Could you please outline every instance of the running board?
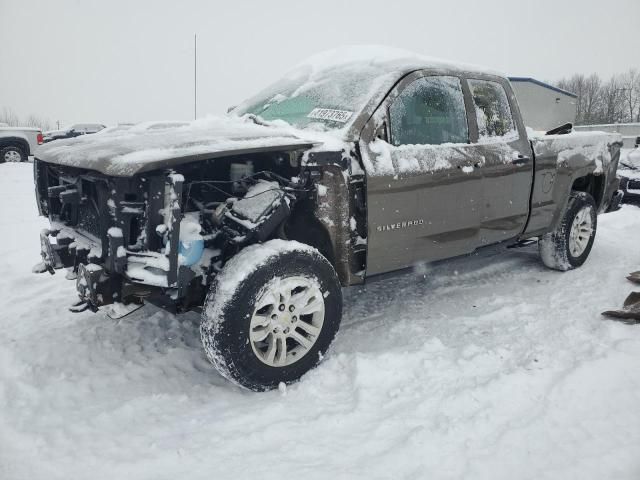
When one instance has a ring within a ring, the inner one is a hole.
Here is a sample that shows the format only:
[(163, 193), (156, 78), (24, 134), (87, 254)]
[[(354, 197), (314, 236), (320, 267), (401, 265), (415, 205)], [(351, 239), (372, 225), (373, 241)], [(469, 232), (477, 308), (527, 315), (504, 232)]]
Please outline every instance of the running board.
[(526, 240), (522, 240), (517, 242), (517, 243), (510, 245), (507, 247), (508, 249), (523, 248), (537, 243), (539, 241), (536, 239), (528, 239)]

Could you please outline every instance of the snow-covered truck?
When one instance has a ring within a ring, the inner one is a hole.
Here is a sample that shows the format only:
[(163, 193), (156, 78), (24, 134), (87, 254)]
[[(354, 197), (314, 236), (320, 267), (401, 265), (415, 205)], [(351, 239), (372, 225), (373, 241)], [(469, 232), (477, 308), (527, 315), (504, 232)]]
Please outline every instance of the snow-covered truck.
[(499, 73), (475, 67), (442, 62), (395, 51), (363, 48), (328, 52), (298, 66), (284, 78), (232, 110), (227, 117), (205, 119), (165, 129), (131, 129), (53, 142), (39, 149), (34, 167), (38, 209), (50, 219), (50, 228), (41, 233), (42, 260), (34, 269), (40, 272), (67, 268), (80, 297), (73, 310), (106, 308), (112, 316), (121, 316), (147, 301), (180, 311), (201, 310), (201, 336), (207, 356), (223, 376), (251, 390), (266, 390), (297, 380), (321, 360), (338, 331), (342, 312), (342, 287), (360, 284), (377, 275), (469, 253), (490, 245), (515, 246), (537, 240), (543, 264), (555, 270), (567, 270), (584, 264), (595, 237), (598, 214), (616, 208), (620, 198), (616, 174), (621, 138), (615, 134), (571, 132), (570, 126), (548, 134), (526, 131), (509, 81)]
[(0, 126), (0, 163), (19, 162), (24, 162), (28, 160), (29, 156), (33, 156), (37, 147), (43, 143), (43, 135), (41, 130), (37, 128), (23, 127)]

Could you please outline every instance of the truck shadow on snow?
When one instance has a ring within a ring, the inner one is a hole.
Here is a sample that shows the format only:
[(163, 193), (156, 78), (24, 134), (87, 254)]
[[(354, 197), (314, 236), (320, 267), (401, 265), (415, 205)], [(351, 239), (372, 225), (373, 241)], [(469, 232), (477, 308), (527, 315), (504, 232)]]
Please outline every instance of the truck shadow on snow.
[[(490, 251), (462, 256), (430, 264), (419, 264), (401, 273), (372, 280), (363, 286), (344, 290), (345, 306), (341, 328), (346, 329), (365, 323), (391, 323), (408, 307), (429, 307), (429, 302), (445, 295), (455, 299), (456, 296), (462, 299), (470, 296), (477, 299), (482, 297), (481, 289), (505, 281), (514, 276), (525, 277), (529, 274), (534, 276), (540, 273), (552, 273), (541, 264), (536, 245), (523, 248), (504, 251)], [(467, 305), (470, 310), (475, 305)]]
[[(538, 276), (542, 272), (553, 275), (541, 265), (535, 248), (528, 247), (503, 253), (476, 254), (427, 265), (420, 265), (401, 273), (372, 281), (363, 286), (344, 289), (344, 311), (342, 329), (338, 336), (337, 348), (344, 352), (345, 345), (340, 342), (341, 337), (349, 335), (350, 330), (361, 328), (373, 334), (377, 329), (395, 324), (407, 309), (429, 311), (429, 304), (446, 295), (457, 308), (439, 313), (452, 317), (453, 321), (462, 307), (472, 311), (474, 302), (481, 299), (483, 286), (490, 289), (501, 283), (508, 283), (511, 277), (518, 276), (519, 281), (527, 281), (527, 276)], [(144, 365), (144, 377), (158, 376), (158, 383), (168, 390), (194, 388), (199, 385), (207, 385), (229, 389), (237, 388), (220, 376), (207, 360), (201, 345), (199, 327), (200, 315), (194, 312), (177, 315), (171, 314), (152, 305), (147, 306), (119, 320), (113, 320), (101, 313), (91, 325), (83, 330), (81, 342), (93, 346), (88, 353), (95, 364), (102, 355), (102, 361), (115, 366), (112, 374), (117, 375), (129, 365)], [(357, 350), (361, 347), (350, 338), (349, 344)], [(416, 321), (429, 322), (429, 315)]]

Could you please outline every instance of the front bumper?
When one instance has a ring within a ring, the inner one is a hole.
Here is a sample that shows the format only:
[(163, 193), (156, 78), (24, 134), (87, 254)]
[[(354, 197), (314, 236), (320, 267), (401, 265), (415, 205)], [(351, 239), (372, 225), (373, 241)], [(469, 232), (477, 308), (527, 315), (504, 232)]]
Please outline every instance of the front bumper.
[[(169, 294), (171, 298), (184, 304), (190, 304), (192, 299), (185, 299), (191, 285), (195, 282), (196, 274), (192, 269), (179, 264), (181, 201), (175, 200), (170, 204), (169, 225), (165, 247), (160, 246), (161, 239), (155, 235), (156, 222), (148, 222), (150, 212), (159, 211), (164, 205), (162, 196), (156, 195), (145, 210), (141, 208), (134, 209), (125, 201), (118, 199), (112, 202), (113, 208), (99, 221), (102, 226), (100, 238), (85, 230), (79, 225), (69, 225), (50, 217), (51, 228), (43, 230), (40, 235), (42, 262), (34, 267), (33, 272), (40, 273), (47, 271), (52, 274), (58, 269), (69, 268), (68, 279), (76, 279), (76, 287), (80, 300), (74, 307), (73, 311), (82, 311), (86, 307), (95, 310), (99, 307), (116, 303), (140, 302), (140, 298), (159, 297)], [(131, 246), (133, 236), (126, 229), (134, 215), (147, 232), (145, 245)], [(169, 197), (181, 199), (182, 180), (170, 178)], [(65, 193), (50, 189), (51, 193), (56, 196)]]

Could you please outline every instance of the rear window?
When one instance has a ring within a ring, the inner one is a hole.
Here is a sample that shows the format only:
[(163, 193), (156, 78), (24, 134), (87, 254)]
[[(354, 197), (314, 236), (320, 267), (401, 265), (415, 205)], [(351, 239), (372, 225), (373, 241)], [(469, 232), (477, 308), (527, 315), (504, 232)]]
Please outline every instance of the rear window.
[(472, 80), (469, 81), (474, 103), (479, 132), (479, 137), (480, 141), (500, 138), (509, 139), (513, 139), (517, 138), (517, 133), (513, 119), (507, 95), (502, 85), (496, 82), (483, 80)]

